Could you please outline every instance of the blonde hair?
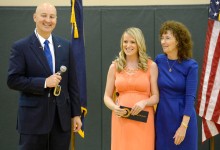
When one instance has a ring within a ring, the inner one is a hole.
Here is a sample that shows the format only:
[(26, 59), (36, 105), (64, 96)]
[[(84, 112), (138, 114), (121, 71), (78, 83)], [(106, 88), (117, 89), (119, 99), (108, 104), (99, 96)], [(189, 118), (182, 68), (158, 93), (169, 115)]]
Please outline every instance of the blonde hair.
[(138, 64), (138, 68), (143, 70), (146, 71), (147, 71), (148, 68), (147, 63), (149, 57), (148, 56), (146, 52), (146, 47), (145, 40), (144, 36), (142, 32), (139, 28), (133, 27), (129, 27), (131, 28), (127, 28), (122, 35), (120, 43), (120, 47), (121, 49), (119, 53), (119, 54), (118, 58), (117, 56), (114, 62), (116, 63), (116, 67), (118, 72), (121, 72), (126, 66), (126, 54), (124, 52), (123, 48), (124, 34), (126, 33), (134, 38), (138, 48), (138, 55), (139, 59)]

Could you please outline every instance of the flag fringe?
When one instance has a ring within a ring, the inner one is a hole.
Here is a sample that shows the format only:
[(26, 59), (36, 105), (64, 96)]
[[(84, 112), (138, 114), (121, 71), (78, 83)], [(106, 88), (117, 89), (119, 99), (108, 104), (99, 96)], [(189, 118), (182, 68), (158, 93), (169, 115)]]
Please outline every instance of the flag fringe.
[(72, 10), (71, 15), (71, 19), (70, 23), (71, 21), (73, 31), (71, 31), (75, 33), (73, 34), (75, 39), (76, 38), (79, 38), (79, 35), (76, 21), (75, 10), (75, 0), (72, 0)]
[(81, 107), (81, 111), (83, 115), (84, 114), (85, 117), (87, 114), (87, 108), (83, 107)]

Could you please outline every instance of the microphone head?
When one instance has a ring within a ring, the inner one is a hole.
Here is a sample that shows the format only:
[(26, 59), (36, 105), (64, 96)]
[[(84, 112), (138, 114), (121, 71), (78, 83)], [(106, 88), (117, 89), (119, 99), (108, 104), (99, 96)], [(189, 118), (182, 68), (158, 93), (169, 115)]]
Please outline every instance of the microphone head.
[(60, 70), (62, 73), (66, 72), (67, 68), (67, 67), (62, 65), (60, 68)]

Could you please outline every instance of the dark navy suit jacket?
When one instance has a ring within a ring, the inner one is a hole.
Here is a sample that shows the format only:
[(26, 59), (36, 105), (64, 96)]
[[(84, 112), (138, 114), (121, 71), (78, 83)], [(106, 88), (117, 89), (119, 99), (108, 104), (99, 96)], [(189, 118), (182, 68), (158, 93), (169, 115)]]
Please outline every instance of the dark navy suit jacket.
[(34, 32), (33, 34), (25, 38), (18, 41), (13, 44), (9, 61), (8, 78), (7, 83), (10, 88), (15, 90), (20, 91), (19, 103), (18, 109), (17, 128), (19, 133), (30, 134), (46, 134), (51, 130), (54, 117), (55, 113), (55, 108), (57, 107), (60, 120), (61, 126), (64, 131), (67, 131), (71, 129), (71, 117), (80, 116), (81, 112), (80, 108), (79, 93), (77, 83), (76, 73), (74, 60), (73, 55), (71, 48), (70, 42), (64, 39), (54, 35), (52, 35), (53, 45), (54, 43), (55, 63), (55, 72), (59, 72), (61, 64), (67, 66), (67, 71), (62, 75), (62, 79), (60, 83), (62, 88), (60, 96), (56, 97), (53, 94), (53, 88), (44, 88), (45, 79), (51, 75), (52, 75), (41, 45)]

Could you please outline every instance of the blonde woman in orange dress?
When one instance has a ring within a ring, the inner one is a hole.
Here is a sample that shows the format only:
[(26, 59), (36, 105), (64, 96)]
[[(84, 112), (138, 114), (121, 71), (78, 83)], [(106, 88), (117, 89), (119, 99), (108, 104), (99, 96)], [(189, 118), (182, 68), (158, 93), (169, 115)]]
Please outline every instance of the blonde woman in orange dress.
[[(112, 112), (111, 142), (111, 150), (155, 150), (155, 138), (154, 115), (154, 110), (153, 105), (157, 104), (159, 100), (159, 96), (157, 83), (158, 71), (157, 65), (147, 56), (146, 51), (146, 46), (144, 37), (142, 31), (138, 28), (133, 27), (126, 29), (122, 35), (119, 55), (113, 62), (110, 66), (108, 72), (105, 92), (104, 97), (104, 103)], [(120, 106), (125, 106), (131, 108), (130, 114), (136, 116), (143, 110), (149, 112), (147, 122), (142, 122), (122, 117), (128, 112), (124, 109), (121, 109)], [(118, 96), (116, 100), (113, 100), (113, 94), (115, 90)]]

